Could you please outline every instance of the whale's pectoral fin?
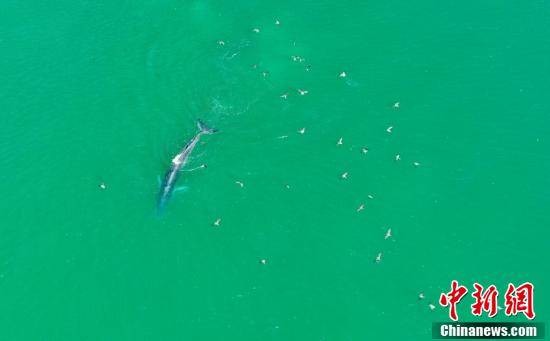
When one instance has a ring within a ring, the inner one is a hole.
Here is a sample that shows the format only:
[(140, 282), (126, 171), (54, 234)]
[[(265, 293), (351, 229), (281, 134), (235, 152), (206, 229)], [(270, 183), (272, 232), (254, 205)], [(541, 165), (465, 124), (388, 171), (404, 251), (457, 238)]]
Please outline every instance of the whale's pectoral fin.
[(161, 178), (159, 174), (157, 177), (157, 180), (159, 188), (161, 187)]
[(173, 191), (174, 193), (179, 192), (183, 192), (188, 190), (188, 186), (178, 186), (180, 187), (176, 187)]
[(198, 170), (207, 168), (207, 165), (205, 164), (203, 164), (199, 166), (191, 169), (185, 170), (182, 169), (181, 171), (190, 172)]

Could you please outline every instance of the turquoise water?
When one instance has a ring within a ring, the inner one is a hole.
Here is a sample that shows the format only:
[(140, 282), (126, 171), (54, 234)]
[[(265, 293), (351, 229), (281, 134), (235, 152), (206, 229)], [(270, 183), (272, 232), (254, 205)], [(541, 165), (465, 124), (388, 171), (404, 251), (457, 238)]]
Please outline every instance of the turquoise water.
[[(0, 338), (13, 340), (431, 340), (431, 322), (448, 320), (448, 313), (436, 303), (453, 278), (472, 289), (473, 282), (498, 285), (502, 295), (507, 283), (534, 282), (537, 322), (548, 319), (548, 272), (549, 140), (550, 8), (547, 2), (471, 1), (457, 3), (384, 1), (359, 3), (354, 1), (253, 2), (237, 1), (38, 2), (3, 1), (0, 12), (0, 137)], [(196, 132), (195, 121), (200, 117), (221, 132), (204, 138), (191, 157), (189, 169), (207, 163), (207, 169), (181, 173), (176, 192), (161, 217), (154, 211), (160, 180), (174, 155)], [(466, 298), (458, 310), (463, 320), (477, 320), (470, 315)], [(390, 227), (393, 237), (383, 239)]]

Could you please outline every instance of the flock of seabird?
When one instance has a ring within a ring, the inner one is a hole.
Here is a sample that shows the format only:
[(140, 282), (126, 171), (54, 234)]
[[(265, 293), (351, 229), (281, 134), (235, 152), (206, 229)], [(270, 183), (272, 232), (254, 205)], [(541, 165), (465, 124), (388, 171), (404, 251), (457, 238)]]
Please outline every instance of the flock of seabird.
[[(375, 257), (373, 262), (377, 264), (382, 262), (383, 252), (378, 252)], [(305, 61), (304, 57), (296, 55), (291, 56), (292, 61), (301, 63)], [(387, 240), (393, 237), (391, 228), (387, 228), (384, 236), (384, 240)], [(309, 94), (309, 90), (297, 88), (297, 94), (301, 96), (305, 96)], [(218, 228), (221, 226), (222, 218), (216, 218), (212, 224), (213, 227)], [(342, 71), (336, 76), (339, 78), (346, 78), (348, 75), (346, 71)], [(401, 108), (401, 103), (398, 101), (392, 105), (393, 109), (397, 110)], [(362, 212), (365, 208), (365, 204), (362, 203), (357, 207), (356, 212)], [(288, 99), (290, 93), (286, 92), (278, 96), (284, 100)], [(344, 172), (339, 176), (344, 180), (348, 179), (350, 173)], [(392, 134), (395, 126), (389, 126), (385, 129), (388, 134)], [(306, 133), (306, 127), (301, 127), (296, 132), (302, 135)], [(241, 180), (236, 180), (235, 184), (244, 189), (245, 185)], [(340, 137), (335, 144), (340, 147), (344, 142), (344, 138)], [(99, 187), (102, 191), (108, 188), (104, 182), (100, 182)], [(267, 265), (268, 261), (264, 257), (258, 261), (262, 265)], [(217, 43), (220, 47), (224, 47), (227, 43), (222, 40), (218, 40)], [(368, 147), (361, 147), (361, 153), (367, 154), (369, 150)], [(251, 31), (257, 34), (261, 32), (260, 28), (255, 27)], [(420, 300), (426, 299), (424, 293), (419, 293), (418, 298)], [(395, 154), (395, 161), (401, 161), (401, 155), (399, 154)], [(436, 306), (430, 303), (428, 306), (430, 310), (434, 310)], [(288, 135), (277, 136), (278, 139), (284, 139), (288, 138)], [(275, 21), (275, 25), (281, 25), (280, 20), (276, 19)], [(416, 161), (412, 163), (416, 167), (420, 166), (419, 162)], [(267, 71), (263, 71), (262, 74), (265, 77), (270, 73)], [(374, 199), (373, 195), (369, 193), (368, 198), (370, 199)], [(306, 71), (310, 70), (311, 66), (307, 65), (305, 69)], [(285, 184), (285, 188), (290, 189), (290, 185)], [(204, 168), (204, 164), (196, 168)], [(253, 68), (258, 67), (255, 64)]]

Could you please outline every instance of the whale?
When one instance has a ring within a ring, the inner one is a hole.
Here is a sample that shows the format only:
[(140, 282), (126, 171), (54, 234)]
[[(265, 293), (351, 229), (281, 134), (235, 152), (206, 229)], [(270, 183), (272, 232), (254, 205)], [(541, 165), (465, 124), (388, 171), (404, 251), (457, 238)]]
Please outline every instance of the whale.
[(192, 139), (188, 141), (184, 147), (172, 159), (170, 167), (167, 171), (161, 184), (160, 191), (158, 196), (157, 207), (158, 211), (162, 211), (172, 195), (180, 171), (187, 163), (191, 154), (197, 145), (203, 135), (208, 135), (217, 132), (217, 130), (209, 127), (202, 120), (197, 120), (197, 125), (198, 131)]

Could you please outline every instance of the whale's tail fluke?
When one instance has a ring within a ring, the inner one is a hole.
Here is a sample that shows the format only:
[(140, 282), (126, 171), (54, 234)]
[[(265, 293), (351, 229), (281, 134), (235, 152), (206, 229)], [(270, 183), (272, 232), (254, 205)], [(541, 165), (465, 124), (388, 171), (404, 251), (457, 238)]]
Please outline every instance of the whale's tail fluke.
[(219, 130), (212, 128), (211, 128), (205, 124), (202, 120), (198, 119), (197, 122), (198, 129), (199, 129), (201, 133), (210, 134), (216, 133)]

